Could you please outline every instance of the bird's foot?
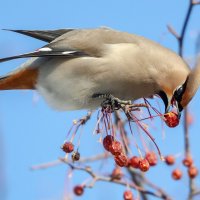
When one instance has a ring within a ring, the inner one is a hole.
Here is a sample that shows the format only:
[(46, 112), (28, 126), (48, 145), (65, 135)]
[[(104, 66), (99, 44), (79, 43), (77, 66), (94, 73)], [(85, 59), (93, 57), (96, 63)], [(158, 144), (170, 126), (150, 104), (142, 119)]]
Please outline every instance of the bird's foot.
[(114, 95), (108, 94), (95, 94), (91, 97), (96, 98), (100, 98), (105, 99), (101, 104), (102, 108), (105, 108), (103, 109), (108, 108), (112, 110), (110, 111), (119, 110), (121, 108), (123, 108), (128, 105), (131, 105), (132, 103), (132, 101), (131, 100), (125, 101), (127, 100), (122, 100), (113, 96)]

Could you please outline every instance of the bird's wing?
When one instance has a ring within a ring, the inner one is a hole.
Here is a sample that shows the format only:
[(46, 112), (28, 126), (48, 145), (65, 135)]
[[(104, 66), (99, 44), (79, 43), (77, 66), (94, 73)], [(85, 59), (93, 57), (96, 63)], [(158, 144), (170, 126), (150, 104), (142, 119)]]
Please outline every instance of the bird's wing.
[(111, 44), (135, 42), (139, 41), (132, 35), (127, 33), (121, 32), (106, 28), (99, 28), (97, 29), (62, 29), (54, 31), (32, 31), (12, 30), (12, 31), (21, 33), (51, 42), (43, 47), (35, 51), (28, 53), (13, 56), (0, 59), (0, 62), (3, 62), (11, 60), (20, 58), (37, 57), (64, 57), (69, 59), (84, 56), (88, 56), (99, 57), (103, 55), (105, 50), (104, 45), (107, 44)]
[(66, 29), (50, 30), (16, 30), (8, 29), (4, 29), (2, 30), (10, 31), (18, 33), (32, 37), (46, 42), (50, 42), (54, 40), (58, 37), (59, 37), (64, 34), (68, 32), (75, 30), (73, 29)]
[(145, 38), (131, 34), (124, 32), (117, 31), (109, 28), (98, 28), (96, 29), (75, 29), (64, 34), (54, 40), (50, 43), (49, 42), (48, 47), (55, 49), (65, 49), (66, 47), (74, 49), (78, 49), (80, 51), (84, 52), (89, 55), (96, 57), (100, 57), (104, 55), (106, 51), (106, 47), (105, 45), (113, 44), (130, 43), (135, 44), (139, 46), (142, 41)]

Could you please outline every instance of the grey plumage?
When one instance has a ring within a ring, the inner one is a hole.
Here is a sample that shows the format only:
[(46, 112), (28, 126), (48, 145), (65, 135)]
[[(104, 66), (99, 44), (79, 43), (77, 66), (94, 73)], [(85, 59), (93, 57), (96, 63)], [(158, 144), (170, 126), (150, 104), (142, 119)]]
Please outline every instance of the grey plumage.
[[(28, 57), (41, 57), (31, 59), (24, 64), (22, 68), (36, 68), (39, 72), (36, 87), (48, 102), (54, 107), (61, 110), (72, 109), (94, 108), (100, 106), (100, 100), (91, 98), (96, 93), (109, 93), (119, 98), (126, 100), (134, 100), (143, 97), (147, 97), (154, 94), (158, 94), (161, 90), (165, 93), (169, 104), (173, 97), (173, 93), (180, 85), (184, 84), (190, 72), (190, 70), (185, 62), (176, 54), (170, 50), (158, 44), (143, 37), (106, 28), (100, 28), (96, 29), (63, 29), (56, 31), (14, 31), (21, 33), (50, 42), (43, 47), (41, 52), (36, 52), (26, 55), (26, 54), (13, 57), (13, 58)], [(66, 52), (73, 52), (71, 54)]]

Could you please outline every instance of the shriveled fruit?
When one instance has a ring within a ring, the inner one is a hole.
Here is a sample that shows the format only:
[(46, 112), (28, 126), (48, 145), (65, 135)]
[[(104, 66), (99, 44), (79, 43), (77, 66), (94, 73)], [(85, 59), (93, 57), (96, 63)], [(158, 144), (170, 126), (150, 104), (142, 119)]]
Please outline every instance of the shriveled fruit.
[(114, 157), (115, 162), (118, 166), (123, 167), (127, 166), (128, 164), (128, 160), (127, 156), (122, 153), (121, 154)]
[(109, 150), (112, 154), (116, 156), (121, 154), (122, 152), (122, 146), (120, 142), (118, 141), (113, 141), (110, 146), (109, 149)]
[(120, 180), (123, 176), (123, 174), (121, 168), (117, 167), (112, 171), (111, 177), (114, 179)]
[(176, 169), (172, 171), (172, 178), (175, 180), (180, 180), (182, 177), (182, 171), (180, 169)]
[(147, 159), (143, 158), (145, 159), (141, 159), (139, 162), (139, 169), (144, 172), (148, 171), (150, 167), (149, 162), (148, 163)]
[(110, 151), (110, 147), (113, 141), (114, 141), (114, 137), (110, 135), (107, 135), (103, 140), (103, 144), (104, 148), (108, 151)]
[(123, 196), (124, 200), (133, 200), (133, 194), (130, 190), (126, 190), (126, 192), (125, 190)]
[(169, 155), (165, 157), (165, 161), (167, 165), (173, 165), (175, 162), (175, 157), (173, 155)]
[(138, 156), (134, 156), (130, 158), (128, 162), (129, 162), (129, 166), (133, 167), (134, 168), (139, 168), (139, 162), (141, 158), (137, 157)]
[(152, 151), (145, 154), (147, 155), (145, 157), (149, 163), (150, 166), (155, 166), (157, 164), (158, 160), (156, 154)]
[(81, 196), (82, 195), (84, 191), (84, 187), (81, 185), (76, 185), (73, 190), (74, 192), (74, 194), (78, 195), (76, 196)]
[(194, 166), (190, 166), (188, 169), (188, 174), (190, 178), (195, 178), (198, 174), (198, 169)]
[(78, 151), (74, 151), (72, 155), (73, 156), (71, 156), (73, 161), (78, 161), (80, 158), (80, 153)]
[(192, 166), (193, 162), (193, 160), (191, 156), (186, 156), (188, 157), (184, 158), (182, 162), (184, 166), (188, 167)]
[(169, 113), (165, 113), (164, 116), (166, 125), (170, 127), (175, 127), (179, 124), (179, 120), (178, 115), (174, 112), (167, 112)]
[(61, 146), (63, 147), (61, 147), (63, 151), (67, 153), (71, 153), (74, 149), (74, 145), (70, 142), (66, 142)]

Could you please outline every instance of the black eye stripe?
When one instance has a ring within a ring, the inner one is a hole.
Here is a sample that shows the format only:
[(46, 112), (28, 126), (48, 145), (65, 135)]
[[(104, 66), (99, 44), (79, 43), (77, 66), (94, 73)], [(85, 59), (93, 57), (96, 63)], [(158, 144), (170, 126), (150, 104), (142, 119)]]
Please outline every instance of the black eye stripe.
[(175, 91), (173, 96), (176, 101), (179, 102), (181, 101), (184, 93), (185, 92), (187, 83), (187, 78), (185, 82), (185, 83), (175, 90)]
[(181, 101), (182, 97), (184, 93), (184, 89), (182, 85), (181, 87), (177, 89), (174, 93), (174, 96), (175, 100), (180, 101)]

